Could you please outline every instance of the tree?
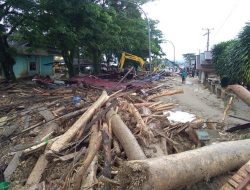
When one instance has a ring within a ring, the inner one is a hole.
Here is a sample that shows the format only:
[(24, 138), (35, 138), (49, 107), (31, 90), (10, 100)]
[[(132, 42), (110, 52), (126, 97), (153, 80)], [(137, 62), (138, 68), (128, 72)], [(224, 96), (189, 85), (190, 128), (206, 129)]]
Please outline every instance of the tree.
[(250, 86), (250, 22), (248, 22), (239, 35), (240, 46), (241, 50), (241, 54), (240, 59), (241, 57), (241, 63), (242, 65), (241, 70), (243, 78), (244, 81), (242, 81)]
[(196, 57), (194, 53), (186, 53), (188, 54), (183, 54), (184, 59), (186, 63), (190, 66), (191, 66), (192, 62), (192, 61), (196, 60)]
[[(104, 1), (92, 0), (37, 0), (38, 7), (36, 17), (30, 22), (24, 22), (17, 35), (22, 40), (29, 41), (33, 47), (41, 47), (42, 44), (45, 48), (55, 48), (61, 51), (64, 60), (68, 68), (70, 77), (74, 75), (73, 62), (74, 57), (81, 56), (92, 59), (94, 64), (94, 69), (97, 74), (100, 70), (100, 63), (103, 56), (110, 57), (114, 56), (118, 57), (122, 51), (130, 52), (145, 58), (148, 56), (148, 48), (147, 25), (146, 21), (142, 17), (137, 5), (123, 1), (108, 0)], [(152, 50), (155, 55), (160, 55), (160, 43), (162, 38), (162, 34), (156, 27), (157, 22), (151, 20), (152, 36)], [(144, 1), (138, 1), (138, 3), (144, 3)]]
[(227, 68), (228, 68), (229, 53), (229, 49), (231, 49), (234, 45), (236, 42), (236, 40), (229, 40), (231, 41), (222, 42), (218, 44), (215, 45), (212, 50), (212, 57), (213, 63), (218, 74), (222, 77), (226, 77), (228, 74), (228, 70), (224, 69)]
[(29, 20), (33, 18), (33, 12), (36, 8), (36, 5), (34, 1), (30, 0), (0, 0), (0, 55), (0, 64), (2, 64), (3, 71), (6, 79), (9, 80), (15, 80), (15, 75), (13, 71), (13, 67), (15, 63), (15, 61), (13, 57), (14, 53), (14, 49), (9, 46), (9, 39), (13, 34), (13, 33), (17, 31), (25, 20)]
[(220, 43), (214, 46), (213, 50), (212, 48), (213, 63), (217, 72), (220, 76), (222, 79), (223, 85), (226, 84), (232, 84), (236, 83), (245, 84), (249, 86), (250, 84), (250, 39), (250, 25), (248, 22), (246, 25), (240, 33), (237, 39), (225, 42)]

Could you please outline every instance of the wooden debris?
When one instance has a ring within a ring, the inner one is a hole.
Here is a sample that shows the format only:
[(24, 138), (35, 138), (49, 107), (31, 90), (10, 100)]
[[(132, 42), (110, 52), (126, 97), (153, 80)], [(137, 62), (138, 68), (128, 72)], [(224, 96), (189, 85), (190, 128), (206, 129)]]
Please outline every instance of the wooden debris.
[(121, 152), (121, 150), (118, 142), (114, 139), (113, 140), (114, 153), (118, 156), (120, 156)]
[(35, 184), (27, 188), (29, 189), (26, 190), (46, 190), (46, 188), (45, 181), (42, 182), (38, 184)]
[[(80, 152), (74, 152), (70, 154), (69, 154), (56, 158), (53, 159), (54, 162), (61, 161), (68, 161), (73, 159), (78, 155), (79, 155)], [(83, 154), (86, 152), (86, 149), (85, 149), (80, 153)]]
[(156, 99), (154, 98), (158, 98), (164, 96), (169, 96), (181, 93), (185, 93), (184, 92), (183, 90), (169, 90), (161, 92), (160, 93), (149, 96), (147, 98), (148, 102), (150, 100)]
[(23, 155), (27, 155), (26, 156), (40, 150), (45, 147), (48, 143), (52, 143), (57, 140), (57, 139), (61, 137), (62, 136), (57, 136), (57, 137), (47, 140), (49, 141), (43, 140), (42, 142), (35, 144), (35, 145), (25, 149), (25, 150), (22, 151)]
[(8, 165), (4, 172), (4, 176), (5, 180), (9, 181), (11, 176), (18, 166), (20, 162), (20, 158), (22, 154), (22, 152), (20, 151), (16, 153), (15, 154), (11, 161)]
[(97, 101), (89, 107), (87, 111), (75, 122), (73, 126), (66, 131), (62, 136), (62, 137), (53, 143), (50, 149), (53, 151), (51, 152), (58, 152), (69, 142), (70, 142), (80, 129), (85, 127), (90, 118), (92, 117), (96, 110), (97, 109), (101, 107), (108, 99), (110, 97), (106, 94), (108, 93), (104, 91)]
[(230, 97), (230, 98), (226, 107), (223, 114), (223, 118), (222, 121), (224, 121), (229, 110), (231, 109), (233, 102), (234, 97)]
[(250, 123), (245, 123), (247, 124), (237, 125), (226, 130), (226, 132), (236, 132), (234, 131), (249, 129), (250, 127)]
[(36, 164), (28, 178), (26, 184), (26, 186), (30, 186), (35, 184), (39, 184), (40, 181), (43, 173), (46, 167), (47, 167), (48, 161), (43, 153), (39, 158)]
[(250, 161), (249, 161), (239, 169), (228, 181), (228, 182), (221, 187), (220, 190), (229, 190), (233, 189), (237, 190), (250, 189)]
[(46, 121), (50, 121), (50, 120), (54, 119), (54, 116), (51, 111), (50, 111), (46, 108), (44, 107), (39, 108), (40, 112), (39, 110), (39, 114), (41, 114), (44, 118)]
[(93, 160), (101, 145), (102, 140), (102, 136), (101, 133), (98, 128), (98, 125), (94, 125), (92, 128), (92, 133), (90, 139), (89, 145), (84, 161), (82, 165), (77, 172), (75, 176), (74, 183), (74, 190), (78, 190), (80, 189), (83, 176), (85, 176), (87, 170), (89, 166)]
[[(151, 89), (137, 90), (120, 90), (108, 96), (105, 91), (101, 96), (101, 91), (96, 89), (83, 86), (52, 89), (35, 89), (30, 91), (30, 87), (24, 88), (18, 84), (12, 87), (7, 97), (1, 99), (0, 103), (4, 102), (0, 109), (1, 118), (0, 125), (5, 124), (0, 129), (2, 134), (6, 124), (10, 126), (18, 123), (18, 131), (12, 131), (11, 138), (3, 138), (4, 142), (10, 143), (10, 153), (8, 154), (6, 145), (2, 148), (0, 174), (3, 170), (2, 164), (9, 162), (8, 166), (5, 171), (6, 176), (11, 176), (10, 183), (18, 188), (28, 190), (63, 189), (110, 189), (115, 188), (126, 189), (122, 187), (134, 189), (140, 189), (151, 180), (150, 189), (156, 189), (154, 180), (157, 176), (151, 174), (156, 174), (156, 167), (158, 172), (158, 185), (161, 185), (165, 174), (164, 181), (172, 180), (170, 185), (183, 179), (180, 166), (187, 164), (191, 167), (193, 163), (211, 158), (210, 154), (205, 153), (206, 157), (198, 160), (197, 156), (192, 157), (186, 156), (183, 162), (178, 161), (179, 154), (163, 156), (167, 154), (172, 154), (192, 149), (196, 146), (187, 138), (192, 139), (193, 132), (201, 129), (204, 122), (176, 124), (170, 123), (163, 111), (178, 106), (171, 102), (157, 101), (156, 98), (184, 92), (180, 90), (168, 90), (170, 85), (165, 82)], [(129, 160), (126, 179), (118, 181), (120, 173), (125, 160)], [(79, 106), (72, 105), (72, 98), (75, 94), (81, 96), (82, 101)], [(231, 179), (231, 183), (235, 182), (239, 184), (242, 179), (238, 176)], [(130, 163), (139, 163), (135, 167), (130, 177)], [(22, 172), (30, 171), (32, 165), (35, 165), (31, 173), (22, 176)], [(191, 178), (201, 171), (194, 168), (189, 174), (195, 171)], [(10, 163), (8, 158), (11, 154), (15, 155)], [(220, 153), (224, 154), (224, 148), (214, 154)], [(27, 180), (27, 185), (22, 188), (22, 183)], [(152, 160), (147, 158), (165, 156)], [(161, 174), (164, 168), (172, 167)], [(20, 155), (22, 160), (21, 164), (18, 164)], [(232, 156), (232, 165), (236, 162)], [(145, 163), (140, 171), (141, 163)], [(207, 174), (204, 169), (202, 175)], [(169, 187), (165, 183), (163, 188)], [(11, 182), (14, 176), (15, 183)], [(214, 161), (218, 161), (216, 155)], [(154, 166), (154, 160), (158, 161)], [(34, 161), (34, 157), (39, 158)], [(98, 151), (101, 146), (102, 150)]]
[[(110, 179), (111, 177), (111, 134), (109, 132), (109, 128), (107, 124), (108, 123), (104, 123), (102, 129), (103, 148), (104, 154), (104, 169), (103, 167), (102, 175)], [(104, 186), (104, 190), (108, 190), (112, 188), (111, 187), (109, 183), (105, 183)]]
[(247, 89), (240, 85), (229, 85), (227, 88), (228, 91), (232, 91), (233, 92), (244, 102), (249, 106), (250, 106), (250, 93)]
[(97, 164), (98, 156), (95, 156), (93, 160), (89, 166), (87, 172), (86, 176), (83, 177), (81, 187), (80, 189), (83, 189), (94, 190), (93, 186), (96, 184), (97, 184), (96, 174), (97, 170)]
[(114, 134), (124, 149), (129, 160), (136, 160), (145, 159), (146, 157), (134, 136), (125, 124), (117, 113), (116, 114), (112, 108), (107, 114), (106, 117), (107, 123), (110, 123)]
[(139, 112), (136, 108), (131, 102), (129, 105), (130, 110), (129, 108), (130, 111), (131, 109), (131, 112), (136, 119), (137, 123), (137, 127), (139, 128), (139, 132), (140, 131), (138, 136), (140, 136), (144, 141), (146, 145), (150, 144), (152, 137), (153, 139), (153, 134), (151, 130), (146, 125), (141, 116)]
[(118, 181), (112, 180), (102, 175), (97, 179), (100, 181), (104, 183), (108, 183), (113, 185), (120, 186), (120, 183)]
[(236, 168), (247, 162), (250, 158), (250, 140), (239, 140), (241, 141), (224, 142), (177, 154), (145, 160), (140, 160), (124, 162), (124, 164), (120, 171), (118, 178), (121, 183), (121, 189), (148, 189), (149, 186), (150, 189), (165, 190), (170, 190), (183, 188), (184, 186), (193, 184), (204, 179), (218, 175)]

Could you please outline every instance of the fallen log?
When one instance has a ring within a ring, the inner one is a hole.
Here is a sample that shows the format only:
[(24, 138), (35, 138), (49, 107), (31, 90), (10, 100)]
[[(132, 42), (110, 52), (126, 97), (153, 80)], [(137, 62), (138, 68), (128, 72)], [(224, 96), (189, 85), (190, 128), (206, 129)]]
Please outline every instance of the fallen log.
[(88, 168), (93, 160), (95, 156), (101, 145), (102, 139), (102, 135), (98, 128), (98, 124), (97, 126), (96, 124), (92, 126), (92, 133), (90, 139), (89, 145), (86, 156), (85, 157), (84, 161), (82, 165), (76, 174), (74, 181), (74, 190), (78, 190), (80, 189), (83, 176), (85, 176)]
[(130, 107), (131, 112), (135, 118), (137, 122), (137, 127), (138, 127), (140, 132), (139, 135), (143, 140), (146, 145), (150, 144), (152, 137), (153, 139), (153, 134), (149, 127), (146, 125), (141, 116), (139, 112), (136, 108), (131, 102), (129, 105), (128, 103), (129, 109)]
[(103, 91), (102, 95), (99, 98), (95, 103), (91, 105), (85, 113), (74, 123), (72, 127), (67, 130), (62, 136), (62, 137), (53, 143), (50, 149), (51, 149), (52, 152), (59, 152), (67, 143), (71, 141), (80, 129), (84, 129), (86, 125), (89, 120), (93, 115), (95, 113), (96, 109), (100, 108), (109, 98), (109, 97), (106, 91)]
[(167, 107), (177, 105), (173, 103), (167, 103), (165, 104), (159, 105), (154, 108), (156, 110)]
[[(102, 132), (103, 145), (104, 159), (104, 167), (102, 171), (102, 175), (110, 179), (111, 177), (111, 134), (109, 132), (109, 128), (107, 124), (108, 123), (104, 123), (103, 125)], [(105, 182), (103, 190), (110, 190), (111, 188), (110, 184)]]
[(230, 97), (230, 98), (226, 107), (223, 114), (223, 118), (222, 121), (224, 121), (229, 110), (231, 109), (233, 102), (234, 97)]
[(34, 184), (39, 184), (40, 181), (44, 170), (46, 167), (48, 163), (48, 162), (44, 154), (42, 154), (39, 158), (36, 164), (27, 180), (26, 185), (27, 186), (36, 185)]
[(23, 150), (22, 151), (22, 155), (25, 156), (26, 156), (42, 149), (46, 146), (47, 146), (48, 143), (52, 143), (56, 140), (62, 136), (57, 136), (57, 137), (47, 140), (45, 140), (32, 146), (27, 148)]
[(185, 93), (184, 92), (183, 90), (166, 90), (168, 91), (164, 91), (153, 95), (147, 97), (148, 102), (150, 100), (164, 96), (169, 96), (181, 93)]
[(232, 91), (234, 93), (244, 102), (249, 106), (250, 106), (250, 93), (247, 89), (240, 85), (229, 85), (226, 90), (228, 91)]
[(226, 132), (234, 132), (240, 130), (245, 130), (250, 128), (250, 123), (245, 123), (247, 124), (237, 125), (226, 130)]
[(114, 139), (113, 140), (113, 148), (114, 146), (113, 150), (115, 154), (115, 155), (120, 156), (121, 154), (121, 150), (118, 142)]
[(78, 156), (80, 154), (84, 154), (86, 152), (86, 148), (84, 148), (84, 149), (78, 152), (74, 152), (70, 154), (69, 154), (56, 158), (53, 159), (54, 162), (61, 161), (67, 161), (72, 160)]
[(18, 152), (16, 152), (10, 163), (8, 165), (4, 172), (4, 179), (8, 181), (9, 181), (11, 176), (18, 166), (20, 162), (20, 158), (22, 154), (22, 152), (20, 151)]
[(139, 160), (146, 159), (146, 157), (144, 153), (138, 143), (136, 139), (132, 133), (122, 120), (118, 114), (112, 109), (106, 114), (106, 119), (108, 124), (109, 122), (111, 125), (112, 130), (114, 134), (124, 149), (129, 160)]
[(138, 189), (149, 190), (153, 189), (162, 190), (172, 190), (182, 188), (187, 185), (191, 185), (199, 181), (210, 178), (240, 167), (250, 159), (250, 140), (241, 140), (239, 141), (225, 142), (177, 154), (144, 160), (129, 161), (124, 163), (118, 175), (118, 178), (121, 184), (121, 189)]
[(89, 167), (87, 171), (87, 175), (85, 176), (84, 177), (81, 185), (81, 189), (83, 189), (94, 190), (93, 186), (97, 183), (96, 175), (97, 169), (97, 164), (98, 156), (95, 156)]

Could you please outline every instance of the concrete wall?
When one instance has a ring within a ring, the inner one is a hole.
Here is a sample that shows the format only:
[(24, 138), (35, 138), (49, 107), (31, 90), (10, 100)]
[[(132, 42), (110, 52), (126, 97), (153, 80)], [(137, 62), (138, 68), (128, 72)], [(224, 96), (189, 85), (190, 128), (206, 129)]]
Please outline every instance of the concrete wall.
[(40, 75), (52, 75), (53, 73), (53, 71), (52, 64), (47, 65), (45, 64), (52, 63), (54, 59), (53, 56), (41, 56), (40, 59)]
[(16, 76), (16, 78), (20, 78), (28, 76), (28, 61), (27, 56), (17, 56), (15, 57), (16, 63), (13, 68), (14, 72)]
[[(16, 63), (13, 68), (15, 74), (17, 78), (20, 78), (30, 76), (37, 74), (44, 75), (52, 75), (53, 73), (52, 64), (48, 65), (46, 65), (44, 64), (52, 63), (54, 58), (53, 57), (52, 55), (46, 56), (39, 56), (33, 55), (29, 56), (25, 55), (19, 55), (15, 57)], [(29, 69), (29, 62), (36, 62), (37, 64), (37, 70), (33, 72), (30, 72)]]

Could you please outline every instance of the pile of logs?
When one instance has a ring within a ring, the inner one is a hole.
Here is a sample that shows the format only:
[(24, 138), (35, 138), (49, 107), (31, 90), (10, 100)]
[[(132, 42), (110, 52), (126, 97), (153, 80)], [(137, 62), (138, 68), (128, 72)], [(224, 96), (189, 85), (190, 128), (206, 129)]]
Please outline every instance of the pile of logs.
[[(194, 129), (202, 126), (203, 120), (198, 119), (192, 122), (171, 124), (168, 120), (165, 111), (175, 108), (177, 105), (171, 102), (162, 102), (159, 98), (163, 96), (168, 96), (183, 93), (183, 90), (165, 89), (161, 86), (141, 92), (132, 91), (109, 93), (95, 89), (90, 89), (86, 92), (78, 89), (57, 91), (57, 96), (63, 94), (63, 99), (50, 100), (53, 96), (54, 91), (45, 91), (38, 89), (32, 91), (48, 98), (42, 103), (16, 113), (15, 118), (23, 117), (34, 112), (32, 116), (37, 123), (27, 124), (26, 119), (22, 123), (25, 127), (21, 129), (15, 129), (0, 139), (3, 145), (11, 144), (11, 151), (2, 156), (1, 162), (8, 160), (2, 158), (11, 158), (4, 170), (5, 181), (10, 181), (13, 189), (62, 189), (66, 190), (95, 189), (176, 189), (240, 167), (250, 159), (250, 140), (222, 143), (186, 152), (184, 152), (182, 141), (187, 141), (190, 145), (189, 150), (198, 144), (192, 137)], [(76, 105), (72, 103), (71, 98), (81, 91), (81, 102)], [(17, 176), (21, 171), (23, 176)]]

